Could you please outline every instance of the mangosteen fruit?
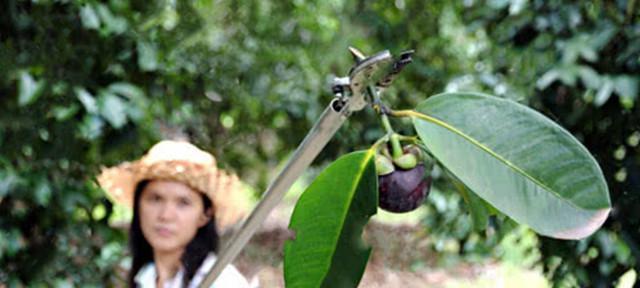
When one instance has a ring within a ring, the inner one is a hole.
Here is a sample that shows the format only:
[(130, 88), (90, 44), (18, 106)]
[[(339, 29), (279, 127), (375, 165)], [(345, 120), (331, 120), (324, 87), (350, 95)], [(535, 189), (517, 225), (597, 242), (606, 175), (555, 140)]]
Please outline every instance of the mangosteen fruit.
[(378, 176), (379, 188), (379, 207), (388, 211), (398, 213), (408, 212), (414, 210), (421, 205), (422, 202), (429, 192), (431, 183), (431, 176), (425, 177), (425, 168), (424, 164), (419, 164), (410, 169), (396, 169), (391, 173), (384, 175)]

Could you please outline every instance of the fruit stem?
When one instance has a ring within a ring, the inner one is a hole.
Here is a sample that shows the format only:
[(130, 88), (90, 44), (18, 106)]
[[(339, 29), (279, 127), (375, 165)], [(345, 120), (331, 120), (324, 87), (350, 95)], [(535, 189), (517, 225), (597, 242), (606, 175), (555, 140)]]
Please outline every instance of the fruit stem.
[(386, 109), (386, 107), (382, 107), (381, 104), (380, 98), (378, 93), (373, 85), (369, 85), (367, 88), (367, 93), (370, 97), (370, 99), (373, 104), (375, 110), (380, 114), (382, 123), (385, 130), (387, 134), (386, 136), (391, 143), (392, 155), (394, 159), (404, 155), (399, 141), (400, 137), (393, 129), (388, 118), (387, 114), (389, 109)]
[(403, 153), (399, 140), (399, 135), (395, 133), (393, 133), (390, 137), (391, 146), (392, 150), (392, 155), (394, 159), (398, 159), (397, 158), (402, 156), (404, 154)]
[(395, 133), (386, 114), (381, 114), (381, 118), (383, 126), (384, 127), (387, 134), (387, 135), (391, 135)]
[(385, 113), (381, 113), (381, 120), (389, 138), (390, 144), (391, 142), (391, 152), (394, 159), (403, 155), (402, 150), (399, 140), (400, 142), (400, 137), (397, 133), (396, 134), (391, 126), (391, 125), (387, 115)]

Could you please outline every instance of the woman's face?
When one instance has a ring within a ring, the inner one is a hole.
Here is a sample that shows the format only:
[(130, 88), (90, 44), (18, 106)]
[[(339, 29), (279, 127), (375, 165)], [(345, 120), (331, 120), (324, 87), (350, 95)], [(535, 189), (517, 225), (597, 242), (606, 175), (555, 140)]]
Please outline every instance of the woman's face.
[(139, 216), (141, 229), (145, 237), (155, 252), (174, 252), (183, 250), (196, 234), (197, 230), (208, 222), (209, 218), (204, 209), (204, 205), (201, 194), (188, 186), (180, 182), (164, 180), (154, 180), (149, 182), (141, 193), (139, 207)]

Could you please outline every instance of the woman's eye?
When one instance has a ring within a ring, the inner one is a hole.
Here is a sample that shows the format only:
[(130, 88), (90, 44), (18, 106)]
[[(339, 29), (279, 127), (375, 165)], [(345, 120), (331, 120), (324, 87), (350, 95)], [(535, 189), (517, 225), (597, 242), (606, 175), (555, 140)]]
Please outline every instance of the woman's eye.
[(187, 206), (191, 205), (191, 201), (187, 199), (183, 199), (185, 198), (179, 200), (179, 205), (183, 206)]
[(147, 199), (151, 202), (155, 202), (153, 203), (159, 202), (161, 201), (161, 197), (157, 195), (150, 195)]

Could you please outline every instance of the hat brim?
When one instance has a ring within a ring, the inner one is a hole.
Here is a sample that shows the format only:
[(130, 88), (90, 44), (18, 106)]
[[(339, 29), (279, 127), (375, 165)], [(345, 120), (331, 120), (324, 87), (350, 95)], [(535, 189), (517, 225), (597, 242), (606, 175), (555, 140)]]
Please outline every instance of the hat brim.
[(104, 168), (97, 178), (98, 182), (112, 201), (132, 209), (133, 207), (135, 189), (139, 182), (145, 180), (172, 180), (186, 184), (195, 190), (205, 194), (212, 201), (217, 227), (221, 232), (241, 220), (247, 213), (250, 201), (242, 183), (236, 175), (213, 167), (204, 167), (200, 164), (184, 161), (164, 161), (151, 164), (139, 160), (135, 162), (125, 162), (114, 167)]

